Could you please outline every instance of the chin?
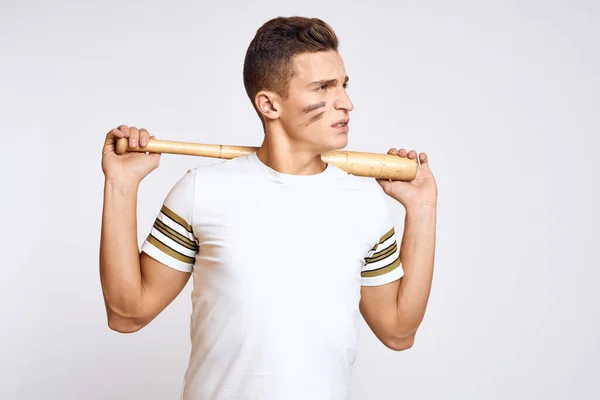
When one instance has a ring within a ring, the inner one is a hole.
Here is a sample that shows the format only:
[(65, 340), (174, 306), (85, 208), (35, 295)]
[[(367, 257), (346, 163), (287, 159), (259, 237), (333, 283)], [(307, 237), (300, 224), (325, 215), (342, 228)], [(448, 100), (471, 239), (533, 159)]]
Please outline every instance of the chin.
[(321, 153), (331, 151), (340, 150), (344, 148), (348, 145), (348, 133), (342, 134), (336, 134), (331, 136), (327, 142), (321, 144), (322, 149)]
[(336, 143), (335, 150), (337, 150), (345, 148), (348, 144), (348, 135), (346, 134), (341, 134), (343, 135), (338, 135), (338, 137)]

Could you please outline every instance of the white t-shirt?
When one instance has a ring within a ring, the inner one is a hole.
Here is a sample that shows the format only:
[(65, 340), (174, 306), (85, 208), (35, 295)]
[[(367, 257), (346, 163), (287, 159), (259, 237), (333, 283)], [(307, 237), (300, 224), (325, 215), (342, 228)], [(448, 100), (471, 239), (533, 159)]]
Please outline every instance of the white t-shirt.
[(142, 250), (171, 268), (193, 273), (191, 332), (192, 348), (182, 394), (183, 399), (221, 400), (246, 399), (277, 400), (328, 400), (347, 399), (357, 345), (360, 291), (361, 285), (381, 285), (399, 279), (403, 275), (392, 215), (385, 194), (375, 179), (353, 176), (331, 164), (320, 174), (301, 176), (278, 173), (261, 162), (255, 153), (237, 158), (189, 170), (174, 186), (168, 195)]

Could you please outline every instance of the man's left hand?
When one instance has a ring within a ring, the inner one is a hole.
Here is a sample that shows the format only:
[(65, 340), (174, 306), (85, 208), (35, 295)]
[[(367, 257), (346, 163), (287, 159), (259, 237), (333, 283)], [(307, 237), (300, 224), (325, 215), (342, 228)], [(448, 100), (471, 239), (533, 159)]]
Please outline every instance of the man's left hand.
[[(413, 181), (392, 181), (385, 179), (376, 179), (382, 187), (385, 193), (399, 202), (406, 208), (410, 208), (423, 206), (436, 207), (438, 191), (435, 179), (429, 165), (429, 161), (426, 153), (419, 153), (418, 158), (417, 172)], [(413, 150), (408, 152), (403, 148), (399, 150), (392, 148), (387, 154), (395, 155), (401, 157), (407, 157), (414, 160), (417, 156), (417, 152)]]

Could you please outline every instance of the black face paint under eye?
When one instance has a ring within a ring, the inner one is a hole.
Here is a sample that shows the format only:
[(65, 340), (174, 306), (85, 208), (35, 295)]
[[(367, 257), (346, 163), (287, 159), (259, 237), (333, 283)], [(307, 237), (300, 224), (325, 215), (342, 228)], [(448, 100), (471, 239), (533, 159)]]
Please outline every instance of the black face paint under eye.
[(318, 103), (311, 105), (310, 105), (302, 109), (303, 112), (305, 113), (309, 113), (318, 109), (326, 106), (327, 103), (325, 102), (320, 102), (322, 103)]
[[(325, 102), (320, 102), (322, 103), (317, 103), (303, 108), (302, 111), (305, 113), (310, 113), (326, 106), (328, 104)], [(325, 112), (323, 111), (313, 116), (306, 122), (299, 125), (300, 126), (307, 126), (314, 122), (319, 120), (324, 116)]]
[(307, 126), (314, 122), (315, 122), (323, 118), (325, 112), (321, 112), (316, 115), (312, 117), (305, 123), (301, 124), (301, 126)]

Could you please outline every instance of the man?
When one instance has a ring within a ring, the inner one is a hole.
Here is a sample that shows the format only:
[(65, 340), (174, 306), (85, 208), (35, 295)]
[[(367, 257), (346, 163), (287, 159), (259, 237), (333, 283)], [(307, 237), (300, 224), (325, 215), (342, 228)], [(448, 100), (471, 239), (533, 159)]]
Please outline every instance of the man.
[[(100, 258), (101, 280), (110, 329), (120, 332), (135, 332), (150, 323), (180, 293), (193, 273), (191, 333), (192, 349), (182, 394), (184, 399), (344, 399), (348, 397), (349, 380), (356, 353), (359, 313), (384, 345), (398, 351), (410, 348), (423, 318), (430, 291), (434, 259), (437, 188), (425, 153), (420, 153), (417, 176), (413, 182), (393, 182), (353, 176), (321, 160), (320, 154), (347, 146), (350, 113), (354, 108), (346, 90), (348, 80), (334, 31), (322, 20), (296, 17), (269, 20), (257, 32), (248, 49), (244, 65), (244, 81), (247, 92), (264, 126), (264, 140), (257, 153), (190, 170), (177, 182), (167, 196), (152, 229), (139, 252), (137, 241), (136, 218), (137, 189), (142, 179), (158, 166), (160, 154), (131, 153), (120, 156), (113, 151), (116, 138), (127, 137), (130, 147), (144, 147), (152, 136), (147, 130), (123, 125), (108, 132), (103, 151), (105, 181)], [(406, 208), (405, 228), (400, 244), (386, 198), (388, 194)], [(417, 152), (392, 149), (388, 153), (415, 159)]]

